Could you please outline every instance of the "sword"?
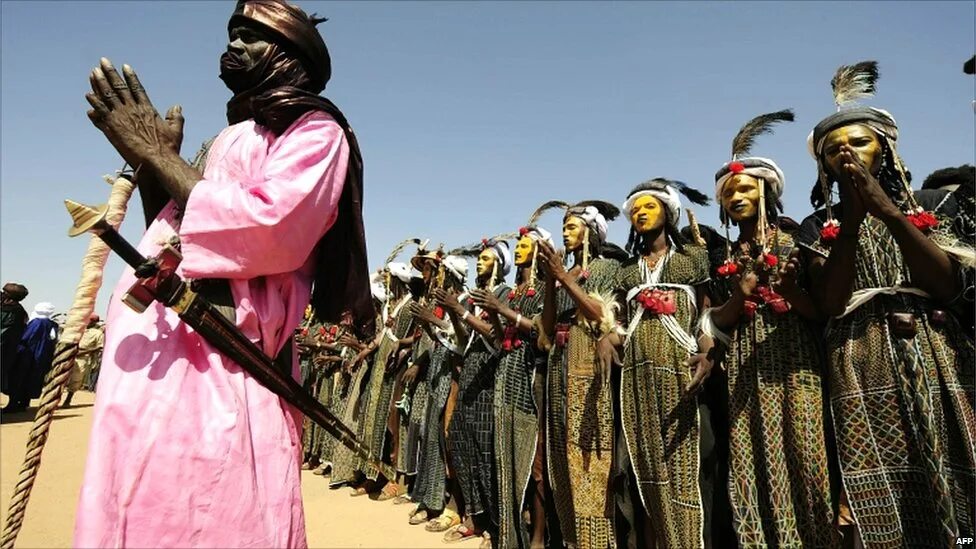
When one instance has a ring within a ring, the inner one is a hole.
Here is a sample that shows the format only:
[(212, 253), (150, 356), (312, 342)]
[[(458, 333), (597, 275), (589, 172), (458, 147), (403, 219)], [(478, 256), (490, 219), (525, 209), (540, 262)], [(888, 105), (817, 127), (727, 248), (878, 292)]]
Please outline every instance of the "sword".
[(91, 232), (99, 237), (133, 269), (139, 279), (123, 298), (124, 303), (138, 312), (142, 312), (155, 300), (174, 310), (182, 320), (222, 353), (238, 364), (265, 387), (298, 409), (360, 458), (370, 463), (391, 480), (397, 478), (393, 468), (375, 457), (353, 432), (288, 374), (282, 372), (264, 352), (238, 330), (235, 324), (224, 316), (208, 301), (196, 292), (175, 271), (182, 257), (176, 249), (166, 244), (155, 258), (146, 258), (105, 221), (107, 206), (93, 207), (65, 199), (65, 205), (74, 223), (67, 233), (72, 237)]

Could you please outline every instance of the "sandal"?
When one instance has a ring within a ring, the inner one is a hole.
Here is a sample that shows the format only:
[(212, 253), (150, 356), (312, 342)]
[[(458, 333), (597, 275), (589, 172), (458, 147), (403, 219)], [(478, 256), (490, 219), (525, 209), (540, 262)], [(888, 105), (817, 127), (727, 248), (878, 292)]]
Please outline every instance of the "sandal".
[(444, 535), (443, 540), (446, 543), (456, 543), (477, 537), (480, 535), (473, 529), (464, 525), (460, 525), (455, 529), (449, 531)]
[(331, 463), (327, 462), (323, 463), (313, 470), (312, 474), (319, 476), (329, 476), (331, 472), (332, 467)]
[(382, 489), (375, 499), (377, 501), (387, 501), (402, 496), (400, 486), (394, 482), (390, 482)]
[(482, 533), (482, 540), (480, 544), (479, 549), (492, 549), (492, 544), (491, 537), (489, 532), (486, 531)]
[(442, 532), (447, 531), (461, 524), (460, 516), (445, 510), (441, 515), (428, 521), (425, 526), (425, 530), (431, 532)]
[(395, 498), (393, 502), (394, 505), (400, 505), (409, 503), (413, 502), (409, 494), (405, 495), (400, 495)]
[(418, 525), (427, 522), (429, 519), (429, 511), (419, 506), (409, 514), (409, 525)]

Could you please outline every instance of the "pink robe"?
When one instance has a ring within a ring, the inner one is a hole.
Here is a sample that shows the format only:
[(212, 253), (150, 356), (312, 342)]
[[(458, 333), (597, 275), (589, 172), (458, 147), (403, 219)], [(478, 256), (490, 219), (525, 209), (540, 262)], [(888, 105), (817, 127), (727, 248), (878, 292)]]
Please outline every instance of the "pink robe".
[[(135, 280), (131, 267), (123, 273), (108, 312), (103, 363), (99, 380), (86, 469), (77, 512), (74, 540), (75, 547), (307, 547), (300, 487), (301, 415), (223, 356), (162, 305), (156, 304), (140, 315), (118, 301)], [(138, 247), (144, 255), (152, 255), (176, 232), (180, 236), (184, 258), (180, 274), (190, 278), (228, 278), (235, 299), (237, 325), (271, 357), (281, 349), (299, 323), (310, 298), (315, 244), (334, 222), (347, 168), (348, 144), (340, 127), (329, 115), (314, 111), (297, 120), (280, 138), (249, 120), (224, 129), (213, 143), (202, 181), (193, 189), (180, 227), (174, 202), (166, 206), (146, 232)]]

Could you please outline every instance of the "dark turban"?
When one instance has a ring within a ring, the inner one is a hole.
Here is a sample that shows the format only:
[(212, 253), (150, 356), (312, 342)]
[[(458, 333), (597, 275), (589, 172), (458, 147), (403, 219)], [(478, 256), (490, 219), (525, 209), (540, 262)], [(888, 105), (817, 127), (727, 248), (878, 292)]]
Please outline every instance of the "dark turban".
[[(228, 103), (228, 122), (234, 124), (250, 118), (280, 136), (301, 116), (311, 111), (322, 111), (330, 115), (343, 130), (349, 146), (347, 172), (335, 222), (316, 247), (316, 272), (311, 303), (317, 318), (324, 322), (339, 323), (344, 313), (351, 313), (356, 328), (362, 333), (372, 333), (375, 314), (371, 299), (364, 227), (362, 217), (363, 183), (363, 162), (357, 139), (344, 115), (336, 105), (320, 95), (331, 75), (331, 63), (327, 48), (315, 25), (323, 20), (307, 16), (300, 8), (281, 0), (240, 0), (230, 20), (229, 29), (241, 23), (269, 31), (273, 42), (247, 79), (251, 87), (246, 90), (235, 90), (236, 94)], [(223, 54), (221, 77), (225, 79), (225, 59), (231, 52)]]
[(5, 294), (15, 301), (19, 302), (26, 298), (29, 292), (27, 288), (21, 284), (15, 283), (6, 283), (2, 289)]
[(315, 25), (323, 20), (311, 17), (298, 7), (283, 0), (240, 0), (229, 22), (229, 30), (241, 22), (256, 23), (270, 31), (290, 45), (300, 57), (310, 79), (310, 92), (319, 93), (324, 89), (331, 76), (331, 60), (327, 47)]

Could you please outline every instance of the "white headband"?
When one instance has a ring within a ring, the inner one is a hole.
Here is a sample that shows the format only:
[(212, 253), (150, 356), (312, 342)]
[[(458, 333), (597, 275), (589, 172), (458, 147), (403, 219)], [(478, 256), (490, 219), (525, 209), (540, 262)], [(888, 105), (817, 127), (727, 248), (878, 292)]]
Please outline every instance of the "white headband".
[(416, 277), (407, 264), (399, 262), (388, 263), (387, 268), (391, 274), (400, 280), (405, 283), (409, 283), (412, 279)]
[(570, 208), (567, 212), (567, 216), (575, 216), (580, 218), (589, 226), (597, 232), (601, 241), (605, 241), (607, 237), (608, 227), (608, 223), (606, 219), (595, 206), (589, 205), (582, 208)]
[(373, 273), (370, 277), (370, 286), (372, 295), (377, 301), (384, 302), (387, 300), (387, 294), (384, 283), (382, 273)]
[(447, 271), (463, 284), (466, 281), (468, 272), (468, 261), (463, 257), (452, 255), (448, 255), (441, 261)]
[[(738, 173), (748, 175), (765, 181), (771, 193), (778, 199), (782, 196), (785, 183), (785, 175), (774, 161), (770, 159), (759, 157), (750, 157), (734, 161), (741, 162), (746, 160), (759, 161), (765, 165), (759, 166), (747, 166), (738, 172), (730, 171), (716, 181), (715, 190), (715, 199), (718, 204), (722, 204), (722, 190), (729, 179)], [(734, 162), (729, 162), (722, 167), (725, 169)]]
[(629, 215), (635, 201), (639, 198), (646, 196), (652, 196), (658, 199), (667, 209), (669, 217), (669, 221), (673, 228), (677, 228), (679, 223), (682, 210), (681, 208), (680, 195), (672, 186), (668, 185), (664, 190), (652, 189), (639, 191), (629, 196), (623, 205), (622, 211)]

